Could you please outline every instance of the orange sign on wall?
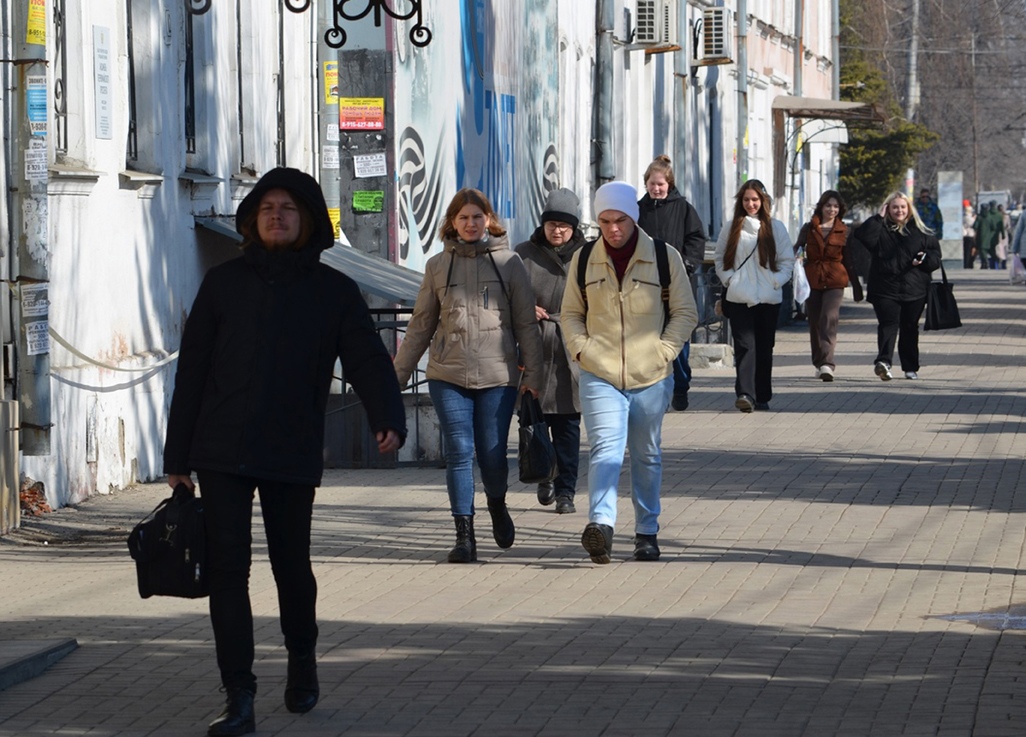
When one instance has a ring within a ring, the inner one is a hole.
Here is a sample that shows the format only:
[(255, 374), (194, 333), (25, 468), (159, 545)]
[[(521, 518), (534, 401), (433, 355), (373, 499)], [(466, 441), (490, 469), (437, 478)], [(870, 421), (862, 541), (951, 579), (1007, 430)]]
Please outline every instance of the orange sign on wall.
[(339, 97), (339, 130), (384, 130), (384, 98), (353, 98)]

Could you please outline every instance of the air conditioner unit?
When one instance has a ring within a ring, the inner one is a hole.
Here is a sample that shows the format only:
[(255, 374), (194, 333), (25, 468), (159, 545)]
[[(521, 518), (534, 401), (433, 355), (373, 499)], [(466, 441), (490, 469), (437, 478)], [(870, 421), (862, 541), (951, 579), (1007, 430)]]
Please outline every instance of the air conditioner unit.
[(700, 64), (710, 65), (731, 63), (731, 43), (729, 10), (723, 7), (705, 8), (703, 15), (701, 41), (701, 55), (696, 61)]
[(638, 44), (653, 45), (677, 45), (677, 25), (676, 0), (637, 0), (637, 16), (636, 29), (634, 41)]

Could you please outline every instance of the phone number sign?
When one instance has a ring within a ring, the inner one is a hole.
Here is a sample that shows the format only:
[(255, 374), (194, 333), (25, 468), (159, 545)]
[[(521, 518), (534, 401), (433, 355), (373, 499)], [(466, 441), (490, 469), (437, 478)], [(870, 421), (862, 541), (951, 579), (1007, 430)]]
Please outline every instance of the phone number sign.
[(384, 103), (384, 98), (353, 98), (339, 97), (339, 130), (383, 130), (385, 126)]

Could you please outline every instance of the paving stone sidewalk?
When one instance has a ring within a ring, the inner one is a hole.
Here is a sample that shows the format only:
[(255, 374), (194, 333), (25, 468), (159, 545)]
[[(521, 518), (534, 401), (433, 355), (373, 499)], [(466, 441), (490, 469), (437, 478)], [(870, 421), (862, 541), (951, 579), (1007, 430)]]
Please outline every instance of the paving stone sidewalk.
[[(876, 325), (870, 305), (844, 304), (836, 382), (815, 380), (803, 323), (778, 333), (772, 412), (744, 415), (733, 409), (732, 370), (697, 372), (689, 411), (666, 416), (662, 558), (657, 564), (630, 561), (633, 512), (622, 495), (612, 565), (593, 565), (578, 544), (587, 504), (582, 492), (576, 515), (559, 516), (536, 503), (534, 489), (514, 482), (509, 499), (519, 535), (513, 549), (497, 550), (479, 516), (479, 564), (460, 566), (444, 563), (453, 536), (441, 469), (329, 471), (317, 500), (313, 548), (319, 590), (321, 702), (309, 715), (290, 715), (280, 701), (286, 671), (274, 589), (259, 529), (251, 588), (257, 629), (258, 735), (436, 736), (679, 735), (710, 737), (933, 735), (1000, 737), (1026, 734), (1026, 590), (1016, 583), (1026, 542), (1026, 497), (1022, 491), (1026, 397), (1026, 289), (1008, 284), (1006, 272), (950, 272), (966, 325), (961, 330), (923, 334), (921, 380), (881, 382), (872, 372)], [(124, 539), (130, 526), (168, 493), (163, 484), (146, 484), (32, 520), (0, 543), (0, 642), (74, 638), (79, 646), (39, 675), (0, 691), (0, 737), (56, 735), (201, 735), (222, 704), (205, 601), (139, 599)]]

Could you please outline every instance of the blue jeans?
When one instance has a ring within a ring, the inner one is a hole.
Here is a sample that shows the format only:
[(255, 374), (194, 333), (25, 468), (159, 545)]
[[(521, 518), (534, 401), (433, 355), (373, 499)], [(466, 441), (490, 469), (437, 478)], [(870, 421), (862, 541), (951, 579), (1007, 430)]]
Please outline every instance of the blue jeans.
[(690, 345), (690, 341), (684, 343), (684, 347), (673, 363), (673, 393), (675, 396), (686, 395), (689, 393), (692, 372), (689, 361)]
[(635, 533), (650, 535), (656, 534), (659, 528), (658, 519), (661, 510), (660, 493), (662, 474), (661, 451), (661, 430), (663, 418), (671, 397), (673, 385), (672, 376), (643, 389), (620, 390), (608, 382), (582, 370), (579, 385), (583, 419), (590, 444), (589, 463), (589, 521), (615, 527), (617, 511), (617, 488), (626, 449), (630, 449), (631, 492), (635, 515)]
[(507, 441), (517, 393), (516, 387), (504, 386), (481, 389), (469, 389), (439, 380), (429, 380), (428, 388), (442, 430), (443, 448), (446, 461), (446, 480), (452, 514), (458, 516), (474, 514), (474, 489), (473, 462), (475, 450), (486, 497), (498, 499), (505, 499), (508, 480)]

